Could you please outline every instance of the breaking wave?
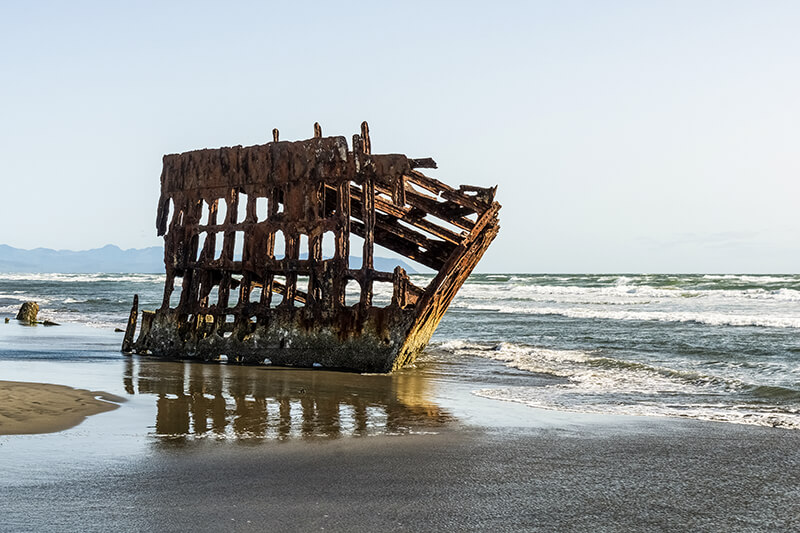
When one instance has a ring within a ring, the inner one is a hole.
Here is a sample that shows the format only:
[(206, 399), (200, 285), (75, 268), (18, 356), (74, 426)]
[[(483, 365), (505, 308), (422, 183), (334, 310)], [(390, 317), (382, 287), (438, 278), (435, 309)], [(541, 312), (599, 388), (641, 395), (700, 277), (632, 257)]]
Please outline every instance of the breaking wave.
[(1, 273), (0, 279), (4, 281), (23, 281), (46, 282), (74, 283), (99, 282), (110, 282), (117, 283), (121, 282), (140, 283), (164, 283), (165, 279), (165, 274), (121, 274), (101, 273), (79, 274), (55, 273)]
[[(542, 375), (562, 378), (549, 385), (518, 386), (475, 390), (472, 394), (491, 399), (515, 402), (542, 409), (601, 414), (691, 418), (705, 420), (800, 429), (800, 390), (789, 387), (763, 385), (694, 370), (671, 368), (644, 363), (617, 359), (586, 351), (542, 348), (504, 342), (493, 346), (463, 341), (449, 341), (437, 347), (457, 355), (471, 355), (500, 361), (510, 367)], [(781, 405), (771, 400), (781, 399)]]
[(684, 322), (691, 322), (719, 326), (748, 326), (786, 328), (800, 328), (800, 317), (765, 316), (761, 315), (743, 315), (703, 312), (677, 311), (673, 312), (657, 311), (629, 311), (599, 310), (576, 307), (572, 308), (545, 307), (529, 308), (518, 306), (483, 304), (457, 305), (453, 307), (461, 307), (472, 310), (489, 311), (501, 313), (516, 313), (536, 315), (558, 315), (572, 318), (593, 319), (604, 319), (634, 321)]

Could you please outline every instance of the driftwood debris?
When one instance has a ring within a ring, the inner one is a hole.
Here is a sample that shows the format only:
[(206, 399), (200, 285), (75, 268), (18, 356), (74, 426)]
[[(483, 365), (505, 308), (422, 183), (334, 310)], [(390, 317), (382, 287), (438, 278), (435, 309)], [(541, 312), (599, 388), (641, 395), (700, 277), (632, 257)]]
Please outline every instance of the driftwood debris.
[[(277, 365), (332, 367), (367, 372), (389, 372), (409, 363), (424, 348), (455, 295), (498, 232), (499, 204), (494, 199), (496, 189), (467, 186), (453, 188), (416, 170), (437, 167), (433, 159), (411, 159), (401, 154), (373, 154), (366, 121), (349, 148), (345, 137), (324, 137), (317, 123), (311, 139), (293, 142), (278, 141), (278, 131), (273, 129), (273, 143), (200, 150), (164, 156), (156, 226), (165, 243), (166, 282), (161, 309), (142, 312), (138, 338), (134, 341), (139, 304), (135, 299), (122, 351), (170, 357), (215, 360), (224, 355), (233, 362), (259, 363), (267, 359)], [(425, 288), (414, 285), (400, 266), (392, 272), (375, 271), (373, 259), (376, 244), (437, 271)], [(373, 305), (374, 284), (391, 283), (392, 297), (387, 306)], [(360, 268), (350, 268), (351, 233), (363, 239)], [(361, 292), (357, 302), (346, 301), (346, 285), (353, 279)]]

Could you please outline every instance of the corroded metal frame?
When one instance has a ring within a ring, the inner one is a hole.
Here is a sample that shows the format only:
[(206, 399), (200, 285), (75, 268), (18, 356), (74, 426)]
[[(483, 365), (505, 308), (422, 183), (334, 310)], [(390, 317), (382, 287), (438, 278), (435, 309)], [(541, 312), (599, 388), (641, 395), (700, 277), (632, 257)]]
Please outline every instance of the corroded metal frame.
[[(139, 335), (134, 343), (139, 304), (135, 300), (122, 352), (210, 360), (226, 355), (229, 361), (256, 363), (269, 359), (273, 364), (329, 367), (372, 372), (389, 372), (411, 362), (427, 343), (451, 301), (499, 230), (496, 189), (466, 186), (455, 189), (416, 170), (437, 167), (432, 159), (412, 159), (400, 154), (373, 154), (366, 121), (349, 149), (345, 137), (323, 137), (318, 123), (312, 139), (293, 142), (279, 141), (277, 129), (270, 144), (202, 150), (164, 156), (156, 227), (165, 244), (166, 281), (161, 309), (143, 312)], [(387, 273), (374, 269), (374, 247), (376, 243), (438, 272), (425, 288), (415, 286), (401, 267)], [(373, 305), (373, 283), (392, 283), (392, 302), (384, 307)], [(350, 266), (350, 234), (364, 238), (360, 269)], [(344, 298), (348, 280), (355, 280), (360, 288), (360, 301), (348, 306)], [(335, 244), (332, 256), (323, 256), (323, 241), (327, 238)], [(282, 255), (275, 243), (282, 239), (285, 244)], [(172, 293), (181, 286), (177, 303)]]

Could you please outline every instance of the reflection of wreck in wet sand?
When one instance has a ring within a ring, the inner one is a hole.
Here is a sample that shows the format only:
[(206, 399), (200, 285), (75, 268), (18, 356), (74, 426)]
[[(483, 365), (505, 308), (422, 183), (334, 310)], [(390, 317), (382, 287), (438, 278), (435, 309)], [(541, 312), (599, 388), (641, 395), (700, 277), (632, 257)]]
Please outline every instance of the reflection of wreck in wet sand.
[[(410, 363), (426, 345), (456, 293), (499, 231), (496, 189), (462, 185), (457, 189), (421, 173), (418, 168), (437, 168), (433, 159), (412, 159), (400, 154), (373, 154), (367, 124), (363, 122), (361, 134), (353, 136), (352, 150), (344, 137), (323, 137), (318, 124), (313, 139), (293, 142), (278, 141), (277, 129), (271, 144), (200, 150), (164, 156), (157, 220), (158, 235), (164, 235), (166, 282), (161, 309), (143, 312), (138, 339), (134, 340), (138, 317), (138, 299), (134, 303), (121, 351), (186, 359), (216, 360), (225, 354), (229, 361), (310, 367), (315, 364), (364, 372), (390, 372)], [(400, 266), (388, 273), (375, 269), (374, 252), (376, 245), (437, 271), (426, 287), (415, 286)], [(360, 266), (350, 264), (351, 234), (363, 240)], [(357, 286), (358, 300), (347, 301), (348, 284)], [(384, 303), (373, 296), (391, 293)]]
[(418, 374), (360, 375), (307, 370), (157, 361), (140, 359), (127, 361), (124, 385), (129, 394), (153, 394), (158, 396), (155, 430), (157, 435), (178, 437), (257, 438), (273, 439), (351, 436), (403, 433), (441, 428), (454, 419), (450, 414), (433, 403), (428, 389), (430, 382)]

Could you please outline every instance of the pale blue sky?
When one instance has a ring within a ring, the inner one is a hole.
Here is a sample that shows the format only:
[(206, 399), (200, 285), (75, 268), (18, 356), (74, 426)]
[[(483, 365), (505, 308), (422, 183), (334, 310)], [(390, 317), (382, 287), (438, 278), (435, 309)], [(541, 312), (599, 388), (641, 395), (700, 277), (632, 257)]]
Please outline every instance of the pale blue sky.
[(84, 249), (114, 243), (126, 248), (160, 244), (154, 226), (162, 154), (199, 148), (267, 142), (276, 126), (284, 139), (310, 138), (314, 121), (321, 122), (324, 134), (352, 136), (363, 119), (370, 122), (374, 151), (435, 157), (440, 168), (430, 174), (451, 184), (499, 185), (502, 231), (480, 265), (480, 271), (541, 272), (800, 272), (800, 66), (800, 3), (773, 1), (591, 1), (533, 2), (357, 2), (281, 3), (0, 2), (0, 180), (3, 196), (0, 242), (23, 248), (42, 247)]

